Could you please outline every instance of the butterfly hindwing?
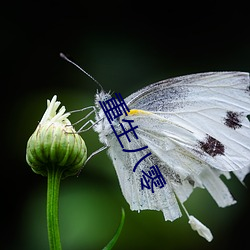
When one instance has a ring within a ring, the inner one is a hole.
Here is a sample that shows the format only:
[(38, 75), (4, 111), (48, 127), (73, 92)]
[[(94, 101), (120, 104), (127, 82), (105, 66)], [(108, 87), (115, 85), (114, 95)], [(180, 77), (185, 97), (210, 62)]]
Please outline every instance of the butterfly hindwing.
[[(174, 191), (170, 183), (169, 179), (174, 179), (173, 174), (174, 173), (166, 175), (165, 172), (167, 172), (167, 168), (164, 164), (160, 165), (160, 161), (158, 165), (161, 170), (166, 170), (163, 174), (166, 181), (164, 188), (154, 188), (154, 192), (152, 192), (151, 188), (144, 188), (142, 191), (141, 181), (142, 175), (142, 171), (147, 172), (153, 165), (158, 163), (155, 158), (151, 155), (140, 162), (134, 172), (133, 170), (134, 166), (147, 154), (149, 153), (149, 149), (136, 152), (123, 152), (115, 137), (110, 140), (110, 145), (108, 152), (113, 162), (119, 181), (123, 194), (127, 201), (130, 205), (131, 210), (136, 210), (138, 211), (147, 209), (154, 210), (159, 210), (163, 211), (165, 219), (172, 221), (181, 216), (181, 213), (175, 196)], [(131, 140), (130, 143), (125, 140), (122, 140), (125, 149), (130, 150), (141, 148), (146, 145), (142, 144), (140, 140)]]

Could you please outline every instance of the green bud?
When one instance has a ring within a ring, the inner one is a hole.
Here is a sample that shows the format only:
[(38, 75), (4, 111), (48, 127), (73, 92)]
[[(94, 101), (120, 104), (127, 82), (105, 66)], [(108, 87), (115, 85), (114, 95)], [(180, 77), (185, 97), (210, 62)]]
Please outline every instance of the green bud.
[(79, 134), (77, 134), (70, 122), (67, 118), (71, 113), (65, 113), (66, 109), (63, 105), (57, 113), (56, 112), (61, 102), (56, 101), (57, 96), (54, 96), (51, 101), (47, 100), (47, 109), (44, 114), (41, 121), (34, 132), (29, 139), (27, 144), (26, 159), (27, 162), (35, 173), (47, 176), (49, 169), (53, 168), (56, 170), (62, 171), (62, 177), (65, 177), (77, 174), (86, 160), (87, 156), (87, 151), (85, 143)]

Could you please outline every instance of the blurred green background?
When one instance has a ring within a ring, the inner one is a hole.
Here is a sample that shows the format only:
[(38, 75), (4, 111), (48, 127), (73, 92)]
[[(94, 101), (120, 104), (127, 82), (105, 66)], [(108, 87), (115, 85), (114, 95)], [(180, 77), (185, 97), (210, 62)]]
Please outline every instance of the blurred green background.
[[(138, 3), (130, 1), (94, 2), (54, 1), (30, 2), (21, 1), (1, 4), (1, 41), (2, 123), (2, 193), (3, 197), (2, 208), (1, 249), (47, 250), (48, 246), (46, 226), (46, 178), (34, 174), (25, 161), (26, 144), (29, 137), (34, 131), (46, 108), (46, 100), (56, 94), (68, 111), (92, 105), (97, 86), (93, 81), (58, 56), (62, 51), (69, 56), (102, 84), (105, 90), (120, 92), (124, 98), (138, 89), (151, 83), (171, 77), (198, 72), (226, 70), (250, 71), (249, 19), (247, 9), (240, 5), (219, 6), (212, 2), (199, 6), (151, 2)], [(79, 177), (70, 177), (62, 181), (60, 193), (60, 226), (63, 250), (100, 249), (110, 240), (119, 224), (121, 215), (121, 207), (125, 208), (126, 216), (124, 228), (114, 249), (225, 249), (235, 244), (239, 249), (248, 249), (247, 245), (249, 234), (249, 189), (240, 184), (234, 177), (226, 182), (237, 201), (236, 205), (223, 209), (218, 207), (205, 190), (196, 190), (186, 203), (187, 210), (210, 228), (215, 238), (209, 243), (192, 231), (185, 216), (173, 222), (165, 222), (161, 212), (153, 211), (132, 212), (122, 195), (116, 174), (106, 152), (102, 152), (89, 161)], [(91, 131), (82, 134), (90, 153), (101, 147), (96, 134)], [(82, 114), (71, 116), (71, 121), (77, 121)], [(245, 180), (246, 186), (250, 187), (250, 176)]]

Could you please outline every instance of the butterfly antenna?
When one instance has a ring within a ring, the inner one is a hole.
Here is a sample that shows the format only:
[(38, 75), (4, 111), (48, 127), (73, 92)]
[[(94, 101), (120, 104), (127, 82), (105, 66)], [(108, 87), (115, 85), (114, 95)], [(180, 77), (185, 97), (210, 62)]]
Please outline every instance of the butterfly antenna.
[(104, 91), (102, 85), (92, 76), (84, 70), (78, 65), (67, 57), (67, 56), (62, 53), (60, 53), (60, 57), (67, 61), (76, 67), (90, 78), (100, 87), (102, 91)]

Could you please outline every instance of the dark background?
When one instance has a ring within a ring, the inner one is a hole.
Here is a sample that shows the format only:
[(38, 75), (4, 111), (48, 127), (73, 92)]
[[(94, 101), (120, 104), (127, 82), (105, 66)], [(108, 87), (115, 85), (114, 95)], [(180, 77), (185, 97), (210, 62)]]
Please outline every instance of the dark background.
[[(89, 78), (59, 57), (59, 53), (63, 52), (69, 56), (102, 84), (104, 89), (122, 93), (123, 97), (148, 84), (170, 77), (199, 72), (229, 70), (249, 71), (250, 67), (249, 19), (248, 6), (234, 2), (219, 6), (216, 1), (183, 4), (179, 2), (143, 2), (127, 1), (77, 2), (71, 1), (65, 2), (55, 1), (35, 3), (21, 1), (1, 4), (1, 82), (2, 92), (1, 104), (2, 160), (2, 209), (1, 238), (2, 249), (48, 249), (45, 208), (46, 202), (46, 178), (33, 173), (25, 160), (26, 144), (29, 137), (34, 131), (46, 108), (46, 99), (51, 99), (55, 93), (68, 111), (92, 105), (97, 85)], [(210, 249), (229, 248), (232, 244), (241, 249), (248, 249), (247, 242), (249, 235), (249, 189), (240, 184), (235, 177), (225, 181), (238, 202), (234, 206), (222, 209), (218, 207), (205, 190), (196, 190), (185, 204), (188, 210), (210, 228), (215, 238), (210, 244), (192, 231), (185, 216), (173, 222), (165, 222), (161, 212), (153, 211), (132, 212), (122, 195), (114, 169), (104, 151), (88, 162), (79, 178), (70, 177), (62, 181), (60, 193), (60, 225), (63, 249), (77, 250), (84, 249), (101, 249), (112, 237), (120, 221), (121, 207), (125, 208), (126, 218), (122, 233), (114, 249)], [(82, 135), (87, 145), (89, 154), (101, 146), (94, 132), (90, 131)], [(245, 180), (246, 186), (250, 186), (249, 176)], [(75, 121), (80, 118), (75, 115), (70, 120)]]

